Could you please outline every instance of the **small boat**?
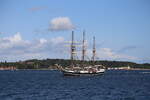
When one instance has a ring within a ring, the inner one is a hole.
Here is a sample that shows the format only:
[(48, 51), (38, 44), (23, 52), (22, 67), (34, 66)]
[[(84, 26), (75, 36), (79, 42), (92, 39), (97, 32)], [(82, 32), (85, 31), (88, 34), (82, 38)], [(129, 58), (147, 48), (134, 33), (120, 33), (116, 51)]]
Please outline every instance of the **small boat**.
[[(75, 49), (74, 38), (74, 33), (72, 30), (72, 36), (71, 51), (71, 56), (70, 58), (72, 63), (71, 64), (71, 65), (65, 68), (61, 67), (63, 66), (59, 66), (57, 65), (59, 70), (63, 73), (64, 76), (86, 76), (99, 75), (103, 74), (105, 71), (106, 70), (104, 66), (100, 65), (96, 65), (94, 64), (95, 60), (96, 51), (95, 44), (95, 37), (93, 37), (93, 55), (92, 57), (93, 65), (87, 65), (83, 64), (76, 66), (78, 65), (74, 63), (75, 59), (75, 55), (76, 53), (75, 51), (76, 47)], [(82, 62), (84, 62), (85, 58), (85, 51), (86, 53), (85, 46), (85, 32), (83, 32), (83, 36), (82, 51)]]

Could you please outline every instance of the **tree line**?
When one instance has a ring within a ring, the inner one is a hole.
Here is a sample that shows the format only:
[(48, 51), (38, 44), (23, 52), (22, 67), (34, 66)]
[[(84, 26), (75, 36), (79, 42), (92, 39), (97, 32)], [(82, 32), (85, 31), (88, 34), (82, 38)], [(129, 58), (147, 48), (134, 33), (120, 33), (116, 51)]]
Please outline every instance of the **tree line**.
[(54, 69), (56, 68), (55, 64), (62, 65), (60, 66), (66, 67), (70, 65), (72, 63), (80, 65), (83, 64), (90, 65), (95, 64), (99, 64), (105, 66), (107, 68), (125, 67), (130, 66), (132, 68), (137, 68), (150, 69), (150, 65), (149, 63), (139, 64), (133, 62), (123, 61), (109, 61), (105, 60), (101, 61), (94, 61), (96, 62), (90, 61), (83, 61), (77, 60), (73, 62), (71, 60), (65, 59), (48, 59), (40, 60), (36, 59), (33, 59), (24, 61), (12, 62), (0, 62), (0, 67), (8, 67), (12, 66), (17, 68), (18, 69), (45, 69), (49, 68)]

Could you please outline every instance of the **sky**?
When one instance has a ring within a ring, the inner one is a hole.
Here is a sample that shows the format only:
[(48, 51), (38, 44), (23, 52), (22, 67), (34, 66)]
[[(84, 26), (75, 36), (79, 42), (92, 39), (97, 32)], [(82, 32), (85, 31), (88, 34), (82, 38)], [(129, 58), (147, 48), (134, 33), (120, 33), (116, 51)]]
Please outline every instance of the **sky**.
[[(87, 31), (86, 32), (87, 50), (86, 54), (90, 59), (91, 55), (92, 45), (92, 37), (95, 36), (96, 38), (96, 49), (97, 59), (100, 60), (126, 61), (130, 61), (138, 63), (150, 63), (150, 45), (149, 47), (150, 39), (150, 0), (0, 0), (0, 61), (17, 61), (31, 59), (45, 59), (50, 58), (69, 59), (70, 56), (69, 51), (68, 42), (71, 38), (71, 31), (74, 30), (75, 36), (75, 40), (81, 42), (83, 30)], [(81, 55), (81, 49), (79, 45), (77, 49), (79, 59)]]

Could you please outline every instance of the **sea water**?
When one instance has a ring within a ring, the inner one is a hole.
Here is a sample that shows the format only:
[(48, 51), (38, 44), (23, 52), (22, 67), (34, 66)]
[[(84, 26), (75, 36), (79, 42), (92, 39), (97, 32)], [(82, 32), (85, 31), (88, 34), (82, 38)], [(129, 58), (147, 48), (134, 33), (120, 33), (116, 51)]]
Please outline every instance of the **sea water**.
[(106, 71), (103, 75), (97, 76), (93, 76), (71, 77), (65, 77), (60, 71), (40, 70), (18, 70), (16, 71), (0, 71), (0, 100), (150, 100), (150, 71), (148, 70), (110, 70)]

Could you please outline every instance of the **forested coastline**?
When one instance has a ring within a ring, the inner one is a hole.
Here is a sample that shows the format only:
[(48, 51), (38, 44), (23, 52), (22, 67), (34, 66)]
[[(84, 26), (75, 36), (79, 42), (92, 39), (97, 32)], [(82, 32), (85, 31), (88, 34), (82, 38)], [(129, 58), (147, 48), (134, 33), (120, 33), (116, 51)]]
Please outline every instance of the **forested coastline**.
[[(2, 68), (9, 67), (15, 67), (17, 69), (57, 69), (55, 65), (56, 64), (60, 65), (64, 67), (66, 67), (70, 65), (71, 64), (71, 60), (65, 59), (46, 59), (40, 60), (36, 59), (32, 59), (30, 60), (23, 61), (13, 62), (0, 62), (0, 67), (4, 67)], [(105, 60), (92, 62), (93, 61), (84, 61), (84, 62), (79, 60), (75, 60), (77, 61), (74, 61), (74, 63), (80, 65), (84, 63), (84, 64), (88, 65), (92, 65), (93, 63), (96, 64), (100, 64), (106, 67), (107, 68), (115, 68), (131, 66), (129, 67), (133, 68), (149, 69), (150, 69), (150, 65), (149, 63), (139, 64), (133, 62), (121, 61), (109, 61)]]

